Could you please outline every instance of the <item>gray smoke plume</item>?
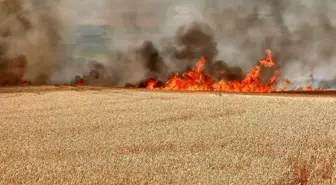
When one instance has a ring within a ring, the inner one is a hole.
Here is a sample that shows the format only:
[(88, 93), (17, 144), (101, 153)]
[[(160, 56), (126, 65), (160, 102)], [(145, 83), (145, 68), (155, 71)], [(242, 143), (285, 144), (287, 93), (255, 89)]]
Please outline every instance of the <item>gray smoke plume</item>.
[[(226, 62), (221, 66), (238, 66), (242, 69), (234, 67), (233, 71), (238, 73), (229, 72), (234, 78), (226, 77), (226, 79), (240, 79), (242, 74), (248, 72), (264, 54), (266, 48), (272, 49), (275, 60), (282, 73), (282, 78), (304, 83), (310, 79), (310, 75), (314, 74), (316, 80), (328, 81), (336, 78), (334, 67), (336, 66), (335, 49), (333, 41), (336, 36), (335, 27), (335, 15), (332, 10), (336, 3), (330, 0), (315, 1), (307, 0), (290, 1), (286, 0), (257, 0), (248, 2), (243, 0), (231, 1), (226, 0), (170, 1), (157, 1), (154, 5), (146, 1), (121, 1), (114, 10), (113, 18), (114, 22), (123, 23), (129, 34), (124, 31), (120, 33), (114, 32), (113, 38), (123, 38), (114, 43), (114, 48), (119, 45), (123, 47), (128, 46), (136, 47), (134, 43), (144, 40), (151, 40), (159, 50), (165, 67), (164, 74), (169, 74), (173, 71), (179, 72), (190, 68), (201, 55), (209, 56), (210, 63), (218, 63), (214, 66), (219, 66), (218, 61)], [(126, 79), (134, 75), (135, 79), (146, 76), (148, 68), (137, 66), (125, 73)], [(142, 23), (151, 24), (156, 29), (153, 34), (149, 34)], [(127, 12), (116, 13), (122, 5), (127, 6)], [(146, 14), (150, 14), (150, 20), (145, 21)]]
[(15, 84), (22, 80), (26, 80), (36, 84), (44, 84), (48, 82), (50, 77), (55, 71), (61, 67), (60, 58), (61, 49), (60, 44), (61, 37), (60, 30), (60, 17), (57, 11), (57, 5), (55, 1), (35, 0), (0, 0), (0, 46), (1, 50), (0, 57), (0, 62), (2, 67), (0, 75), (1, 80), (0, 81), (1, 84)]
[(332, 42), (336, 38), (335, 19), (336, 15), (332, 9), (336, 4), (334, 1), (324, 0), (320, 1), (304, 0), (293, 1), (285, 0), (271, 0), (269, 1), (259, 0), (248, 2), (240, 0), (230, 3), (226, 1), (211, 1), (215, 4), (207, 8), (211, 12), (209, 16), (213, 22), (219, 42), (220, 58), (229, 63), (234, 63), (242, 67), (245, 71), (251, 67), (260, 56), (262, 56), (265, 48), (271, 48), (274, 54), (274, 58), (280, 67), (282, 73), (282, 77), (303, 83), (309, 79), (312, 73), (316, 80), (331, 80), (336, 78), (336, 74), (334, 68), (336, 65), (336, 48)]
[[(165, 82), (174, 72), (183, 72), (192, 68), (201, 57), (205, 57), (208, 62), (205, 69), (209, 72), (214, 72), (216, 73), (212, 76), (216, 79), (226, 79), (234, 80), (241, 79), (242, 75), (242, 71), (237, 67), (232, 69), (222, 61), (215, 61), (218, 54), (217, 43), (214, 30), (205, 19), (201, 11), (202, 7), (202, 1), (186, 1), (179, 4), (175, 4), (169, 1), (157, 1), (154, 5), (150, 2), (144, 1), (139, 2), (135, 1), (123, 1), (123, 3), (119, 2), (112, 3), (114, 10), (124, 10), (120, 12), (113, 11), (111, 17), (111, 24), (116, 29), (121, 27), (126, 28), (119, 32), (115, 31), (111, 34), (113, 39), (112, 49), (120, 48), (117, 59), (111, 59), (111, 66), (116, 66), (113, 74), (115, 75), (116, 85), (123, 86), (128, 83), (135, 84), (139, 83), (149, 78), (155, 78)], [(155, 5), (155, 9), (150, 7)], [(220, 66), (218, 63), (224, 63)], [(217, 68), (218, 72), (215, 72)]]

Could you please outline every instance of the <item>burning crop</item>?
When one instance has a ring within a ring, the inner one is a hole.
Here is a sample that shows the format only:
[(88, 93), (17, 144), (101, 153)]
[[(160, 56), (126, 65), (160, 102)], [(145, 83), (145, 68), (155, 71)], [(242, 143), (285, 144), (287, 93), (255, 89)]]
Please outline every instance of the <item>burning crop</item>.
[(156, 87), (157, 81), (150, 79), (147, 84), (146, 88), (149, 89), (179, 90), (204, 91), (213, 91), (236, 92), (271, 92), (273, 87), (277, 82), (280, 74), (278, 70), (274, 70), (273, 76), (269, 79), (268, 83), (265, 84), (261, 81), (260, 76), (261, 69), (264, 67), (271, 68), (275, 68), (275, 63), (273, 62), (271, 50), (267, 49), (265, 58), (259, 60), (259, 65), (255, 66), (246, 76), (243, 80), (231, 81), (226, 81), (222, 80), (217, 82), (214, 82), (209, 75), (204, 73), (204, 66), (207, 61), (204, 57), (201, 58), (193, 69), (180, 75), (176, 73), (167, 81), (163, 87)]

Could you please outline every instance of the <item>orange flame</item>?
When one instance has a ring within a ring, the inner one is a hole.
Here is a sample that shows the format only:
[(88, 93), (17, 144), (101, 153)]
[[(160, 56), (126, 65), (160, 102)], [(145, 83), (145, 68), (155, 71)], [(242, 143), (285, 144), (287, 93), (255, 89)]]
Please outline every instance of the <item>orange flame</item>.
[(275, 64), (272, 58), (272, 53), (270, 49), (266, 49), (266, 58), (262, 59), (259, 60), (259, 63), (266, 67), (271, 67), (275, 66)]
[[(261, 66), (255, 66), (250, 73), (247, 74), (244, 80), (227, 82), (228, 81), (220, 81), (215, 83), (211, 80), (210, 76), (203, 73), (204, 65), (206, 60), (203, 56), (197, 63), (194, 69), (188, 72), (183, 73), (181, 77), (176, 73), (167, 81), (165, 85), (162, 89), (169, 90), (186, 90), (209, 91), (215, 91), (238, 92), (272, 92), (272, 87), (278, 80), (281, 71), (275, 71), (273, 76), (269, 80), (268, 84), (262, 84), (260, 77)], [(275, 63), (273, 62), (271, 50), (267, 49), (266, 51), (266, 58), (259, 60), (259, 62), (262, 66), (269, 67), (274, 67)], [(153, 89), (153, 82), (148, 82), (147, 87), (149, 89)]]
[(190, 71), (183, 74), (182, 76), (183, 78), (178, 77), (178, 74), (176, 73), (168, 80), (163, 89), (170, 90), (213, 90), (212, 83), (213, 85), (211, 78), (207, 75), (203, 73), (203, 68), (206, 61), (206, 60), (203, 56), (197, 63), (195, 68)]
[(147, 87), (145, 88), (150, 89), (154, 89), (158, 82), (158, 80), (153, 79), (149, 79), (147, 82)]

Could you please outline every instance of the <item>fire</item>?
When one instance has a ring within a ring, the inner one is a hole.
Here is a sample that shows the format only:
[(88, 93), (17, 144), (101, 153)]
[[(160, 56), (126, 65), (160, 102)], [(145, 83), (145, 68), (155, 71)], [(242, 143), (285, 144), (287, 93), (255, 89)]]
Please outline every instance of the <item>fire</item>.
[[(193, 69), (187, 72), (181, 74), (177, 73), (173, 74), (167, 81), (166, 83), (162, 85), (162, 81), (152, 78), (144, 82), (141, 82), (138, 86), (130, 84), (125, 85), (128, 88), (140, 88), (145, 86), (148, 89), (175, 90), (200, 91), (210, 91), (233, 92), (258, 92), (265, 93), (272, 92), (287, 91), (288, 85), (294, 83), (288, 79), (284, 79), (282, 88), (275, 89), (275, 86), (279, 83), (280, 71), (276, 69), (276, 65), (272, 57), (272, 51), (269, 49), (265, 49), (265, 58), (260, 59), (257, 65), (253, 67), (251, 71), (241, 80), (231, 81), (223, 80), (217, 81), (213, 79), (209, 75), (204, 72), (204, 67), (207, 61), (205, 57), (203, 57), (198, 61)], [(19, 73), (18, 77), (12, 75), (10, 80), (4, 79), (2, 85), (18, 85), (25, 86), (34, 85), (30, 81), (22, 80), (23, 73)], [(310, 75), (311, 81), (304, 87), (297, 88), (293, 91), (308, 91), (323, 90), (318, 88), (313, 88), (314, 76)], [(70, 84), (77, 86), (83, 86), (91, 84), (85, 77), (77, 76)], [(273, 75), (269, 78), (268, 82), (261, 81), (261, 70), (264, 68), (271, 68), (273, 71)], [(96, 73), (89, 73), (92, 77), (99, 78), (99, 72), (93, 71)], [(95, 69), (103, 69), (103, 67), (96, 65)], [(215, 70), (214, 72), (224, 72)]]
[(79, 79), (77, 83), (76, 81), (76, 85), (79, 86), (84, 86), (85, 84), (84, 80), (82, 79), (80, 79), (80, 81)]
[(168, 80), (163, 89), (170, 90), (213, 90), (212, 85), (213, 84), (211, 78), (207, 75), (203, 73), (203, 68), (206, 61), (204, 57), (200, 59), (196, 65), (196, 67), (192, 70), (183, 74), (182, 76), (183, 78), (179, 77), (178, 73), (176, 73)]
[[(168, 90), (184, 90), (207, 91), (215, 91), (238, 92), (271, 92), (274, 84), (276, 84), (280, 75), (280, 71), (276, 70), (271, 78), (267, 84), (263, 84), (260, 78), (260, 74), (262, 66), (267, 67), (274, 67), (275, 64), (272, 58), (272, 54), (271, 50), (267, 49), (266, 51), (266, 58), (259, 60), (260, 65), (254, 67), (251, 72), (246, 75), (245, 79), (238, 81), (231, 81), (229, 82), (225, 81), (213, 82), (210, 76), (204, 73), (203, 71), (206, 60), (204, 57), (199, 60), (196, 65), (191, 71), (184, 73), (180, 76), (176, 73), (171, 77), (161, 89)], [(148, 81), (147, 85), (147, 89), (155, 89), (155, 81)]]
[(262, 59), (259, 60), (259, 63), (267, 67), (271, 67), (275, 66), (275, 62), (274, 64), (272, 57), (272, 53), (270, 49), (266, 49), (266, 58)]
[(147, 85), (146, 88), (150, 89), (154, 89), (158, 82), (159, 81), (154, 79), (150, 79), (147, 81)]

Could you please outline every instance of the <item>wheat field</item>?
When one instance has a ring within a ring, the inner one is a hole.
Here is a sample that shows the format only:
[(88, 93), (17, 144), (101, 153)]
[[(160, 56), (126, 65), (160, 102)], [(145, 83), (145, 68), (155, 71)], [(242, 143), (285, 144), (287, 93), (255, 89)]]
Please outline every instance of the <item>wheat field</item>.
[(14, 89), (0, 93), (1, 104), (0, 117), (0, 184), (143, 184), (294, 184), (336, 184), (336, 98), (331, 96), (270, 96), (206, 93), (189, 93), (145, 91), (109, 89), (88, 89), (74, 91), (75, 87), (58, 91), (54, 89), (43, 91), (37, 88), (30, 91), (18, 90)]

